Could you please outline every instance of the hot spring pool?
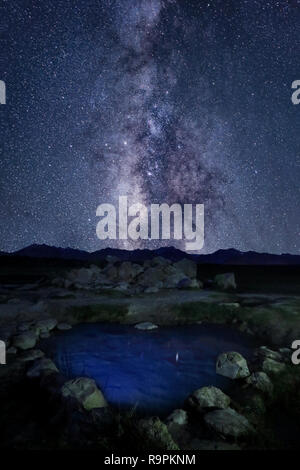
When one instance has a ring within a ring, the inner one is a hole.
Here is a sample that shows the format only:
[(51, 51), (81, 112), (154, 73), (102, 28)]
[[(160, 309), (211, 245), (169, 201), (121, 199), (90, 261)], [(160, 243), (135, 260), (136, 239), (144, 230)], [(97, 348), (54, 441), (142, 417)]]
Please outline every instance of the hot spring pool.
[(236, 350), (250, 359), (254, 346), (252, 338), (228, 327), (215, 325), (202, 325), (163, 327), (149, 331), (141, 331), (127, 325), (83, 324), (75, 327), (71, 330), (59, 333), (44, 341), (41, 346), (54, 361), (63, 374), (70, 378), (81, 376), (94, 378), (104, 394), (108, 402), (123, 409), (135, 407), (138, 413), (163, 415), (181, 406), (188, 395), (196, 389), (206, 385), (214, 385), (226, 390), (230, 383), (229, 379), (216, 375), (215, 370), (216, 359), (219, 353)]

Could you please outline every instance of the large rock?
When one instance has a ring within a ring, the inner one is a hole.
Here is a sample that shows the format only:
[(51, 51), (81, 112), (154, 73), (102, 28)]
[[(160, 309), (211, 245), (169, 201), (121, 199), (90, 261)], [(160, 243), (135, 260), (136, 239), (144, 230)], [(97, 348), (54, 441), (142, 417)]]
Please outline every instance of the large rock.
[(232, 290), (236, 289), (236, 284), (235, 277), (234, 273), (222, 273), (224, 274), (219, 274), (215, 276), (214, 280), (216, 287), (223, 291)]
[(42, 358), (37, 360), (36, 360), (32, 366), (27, 372), (27, 377), (32, 378), (36, 378), (54, 373), (58, 373), (59, 372), (56, 366), (52, 360), (48, 358)]
[(183, 426), (187, 424), (188, 420), (188, 416), (186, 411), (181, 409), (175, 409), (166, 419), (166, 424), (169, 425), (176, 425)]
[(179, 450), (178, 446), (173, 439), (166, 425), (157, 417), (152, 417), (150, 418), (142, 419), (138, 422), (137, 429), (138, 432), (143, 441), (144, 441), (147, 452), (149, 449), (166, 451), (164, 450)]
[(171, 436), (178, 445), (180, 449), (190, 441), (191, 437), (189, 430), (188, 423), (188, 416), (186, 411), (182, 409), (176, 409), (169, 415), (165, 421), (165, 423)]
[(270, 379), (266, 373), (264, 372), (253, 372), (246, 380), (247, 385), (251, 386), (256, 389), (270, 396), (272, 395), (273, 391), (273, 385)]
[(192, 407), (196, 409), (197, 411), (201, 411), (209, 409), (209, 408), (214, 409), (224, 409), (228, 407), (230, 403), (230, 398), (219, 389), (213, 386), (206, 386), (208, 387), (203, 387), (193, 392), (188, 399), (188, 404)]
[(192, 279), (197, 277), (197, 263), (192, 260), (190, 260), (186, 258), (185, 258), (181, 260), (175, 263), (174, 262), (174, 267), (179, 271), (184, 273), (186, 277), (190, 278)]
[(262, 370), (266, 373), (271, 375), (275, 375), (279, 374), (285, 370), (286, 366), (285, 364), (274, 360), (269, 358), (265, 358), (262, 364)]
[(13, 342), (13, 346), (22, 350), (25, 350), (30, 349), (35, 347), (37, 341), (37, 337), (35, 333), (32, 331), (28, 331), (14, 337)]
[(244, 378), (250, 375), (250, 372), (246, 360), (240, 353), (236, 352), (227, 352), (219, 355), (217, 359), (216, 366), (216, 373), (223, 376), (233, 379), (237, 379)]
[(255, 353), (256, 355), (264, 358), (268, 358), (279, 362), (283, 360), (283, 357), (281, 353), (270, 349), (265, 346), (262, 346), (256, 350)]
[(102, 408), (107, 406), (107, 403), (102, 393), (97, 386), (95, 381), (93, 379), (85, 378), (80, 377), (66, 382), (61, 389), (62, 395), (65, 398), (71, 398), (77, 401), (79, 405), (83, 407), (87, 411), (91, 410), (95, 408)]
[(204, 420), (208, 427), (212, 430), (225, 437), (233, 437), (237, 438), (254, 432), (253, 428), (245, 417), (238, 413), (234, 409), (229, 408), (222, 410), (215, 410), (208, 413), (204, 416)]

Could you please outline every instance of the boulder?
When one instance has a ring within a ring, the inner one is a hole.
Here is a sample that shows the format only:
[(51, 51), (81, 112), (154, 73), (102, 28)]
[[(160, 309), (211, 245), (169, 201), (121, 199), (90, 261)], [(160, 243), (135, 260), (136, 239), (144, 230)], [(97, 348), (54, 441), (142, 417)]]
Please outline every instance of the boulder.
[(246, 380), (247, 385), (251, 386), (256, 389), (270, 396), (272, 395), (273, 391), (273, 385), (270, 379), (266, 373), (264, 372), (253, 372)]
[(158, 326), (150, 322), (142, 322), (135, 325), (135, 328), (141, 330), (152, 330), (158, 328)]
[(235, 277), (234, 273), (222, 273), (224, 274), (219, 274), (215, 276), (214, 281), (216, 287), (223, 291), (232, 290), (236, 289), (236, 284)]
[(216, 366), (216, 373), (223, 376), (233, 379), (237, 379), (244, 378), (250, 375), (250, 373), (246, 359), (238, 352), (227, 352), (219, 355), (217, 359)]
[(191, 278), (191, 279), (196, 278), (197, 274), (197, 263), (192, 260), (185, 258), (183, 258), (183, 259), (175, 263), (174, 262), (174, 267), (179, 271), (184, 273), (186, 277)]
[(97, 408), (102, 408), (107, 406), (107, 403), (102, 393), (97, 386), (95, 381), (93, 379), (80, 377), (66, 382), (63, 386), (61, 390), (62, 396), (65, 398), (70, 398), (75, 400), (83, 408), (88, 411)]
[(172, 438), (178, 445), (180, 449), (185, 445), (191, 441), (191, 437), (188, 426), (188, 416), (186, 411), (181, 409), (176, 409), (166, 418), (165, 423)]
[(25, 350), (30, 349), (35, 347), (37, 341), (37, 337), (35, 333), (32, 331), (28, 331), (14, 337), (13, 342), (13, 346), (22, 350)]
[(258, 356), (265, 358), (269, 358), (279, 362), (283, 360), (283, 357), (281, 353), (270, 349), (265, 346), (262, 346), (256, 350), (255, 353)]
[(157, 417), (150, 417), (152, 418), (140, 419), (137, 425), (137, 430), (141, 438), (145, 443), (145, 447), (148, 452), (149, 449), (166, 451), (167, 450), (179, 450), (178, 446), (173, 439), (166, 425)]
[(204, 416), (204, 420), (207, 426), (212, 430), (225, 437), (232, 437), (237, 438), (254, 432), (253, 428), (245, 417), (238, 413), (234, 410), (230, 408), (228, 408), (221, 410), (215, 410), (208, 413)]
[(168, 426), (171, 425), (177, 425), (182, 426), (187, 424), (188, 420), (188, 416), (186, 411), (181, 409), (175, 409), (166, 419), (166, 423)]
[(228, 407), (231, 401), (229, 397), (225, 394), (218, 388), (213, 386), (206, 386), (208, 387), (203, 387), (193, 392), (188, 399), (188, 404), (192, 407), (196, 409), (197, 411), (201, 411), (209, 409), (209, 408), (214, 409), (224, 409)]
[(269, 358), (265, 358), (262, 364), (262, 370), (266, 373), (272, 375), (276, 375), (284, 371), (286, 367), (285, 363), (279, 362)]
[(56, 366), (52, 360), (48, 358), (43, 358), (36, 360), (32, 366), (27, 372), (27, 377), (31, 378), (35, 378), (40, 377), (45, 375), (49, 375), (53, 373), (57, 373), (59, 372)]

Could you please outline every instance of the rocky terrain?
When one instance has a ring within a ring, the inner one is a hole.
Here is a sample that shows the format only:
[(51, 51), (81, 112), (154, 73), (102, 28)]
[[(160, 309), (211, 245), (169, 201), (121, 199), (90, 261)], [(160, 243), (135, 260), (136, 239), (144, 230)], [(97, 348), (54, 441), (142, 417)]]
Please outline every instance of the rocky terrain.
[[(86, 448), (123, 449), (138, 442), (141, 449), (223, 449), (270, 448), (278, 446), (278, 433), (274, 431), (274, 411), (291, 415), (291, 435), (295, 426), (292, 415), (300, 420), (299, 373), (291, 363), (291, 342), (300, 336), (300, 298), (296, 295), (264, 294), (251, 294), (238, 291), (234, 272), (218, 274), (212, 279), (199, 275), (197, 265), (193, 260), (184, 259), (174, 262), (162, 257), (135, 263), (108, 256), (102, 263), (60, 271), (58, 276), (46, 275), (32, 283), (2, 284), (0, 290), (0, 338), (7, 344), (7, 365), (0, 368), (0, 389), (1, 403), (6, 403), (7, 408), (24, 409), (30, 414), (28, 425), (15, 431), (21, 418), (17, 416), (15, 425), (3, 414), (0, 424), (8, 433), (2, 443), (3, 447), (66, 448), (80, 445)], [(259, 339), (262, 346), (257, 349), (254, 362), (249, 364), (237, 351), (226, 351), (216, 360), (216, 373), (232, 379), (231, 392), (226, 394), (220, 389), (208, 386), (194, 391), (182, 406), (163, 421), (160, 417), (138, 418), (134, 414), (112, 409), (93, 380), (81, 377), (68, 381), (39, 347), (39, 340), (71, 328), (79, 322), (97, 322), (133, 324), (142, 329), (158, 328), (162, 325), (180, 325), (204, 322), (229, 324)], [(35, 421), (34, 416), (42, 408), (42, 423)], [(279, 445), (293, 446), (292, 439)], [(59, 426), (59, 438), (54, 431)]]

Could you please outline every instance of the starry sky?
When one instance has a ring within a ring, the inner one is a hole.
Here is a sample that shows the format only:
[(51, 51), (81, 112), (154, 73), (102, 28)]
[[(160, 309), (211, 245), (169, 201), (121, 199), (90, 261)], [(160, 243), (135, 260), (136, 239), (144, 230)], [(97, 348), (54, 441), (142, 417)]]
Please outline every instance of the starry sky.
[[(242, 250), (300, 253), (300, 185), (300, 107), (291, 103), (291, 83), (300, 78), (300, 0), (294, 0), (41, 0), (2, 0), (0, 16), (0, 79), (7, 83), (7, 104), (0, 106), (1, 143), (0, 148), (0, 250), (12, 251), (34, 243), (77, 248), (92, 251), (106, 247), (137, 248), (136, 242), (116, 241), (100, 241), (96, 235), (96, 207), (102, 203), (117, 204), (119, 195), (128, 195), (129, 202), (154, 203), (203, 203), (205, 208), (205, 242), (202, 254), (230, 247)], [(183, 248), (182, 242), (144, 241), (142, 246), (149, 248), (170, 244)]]

